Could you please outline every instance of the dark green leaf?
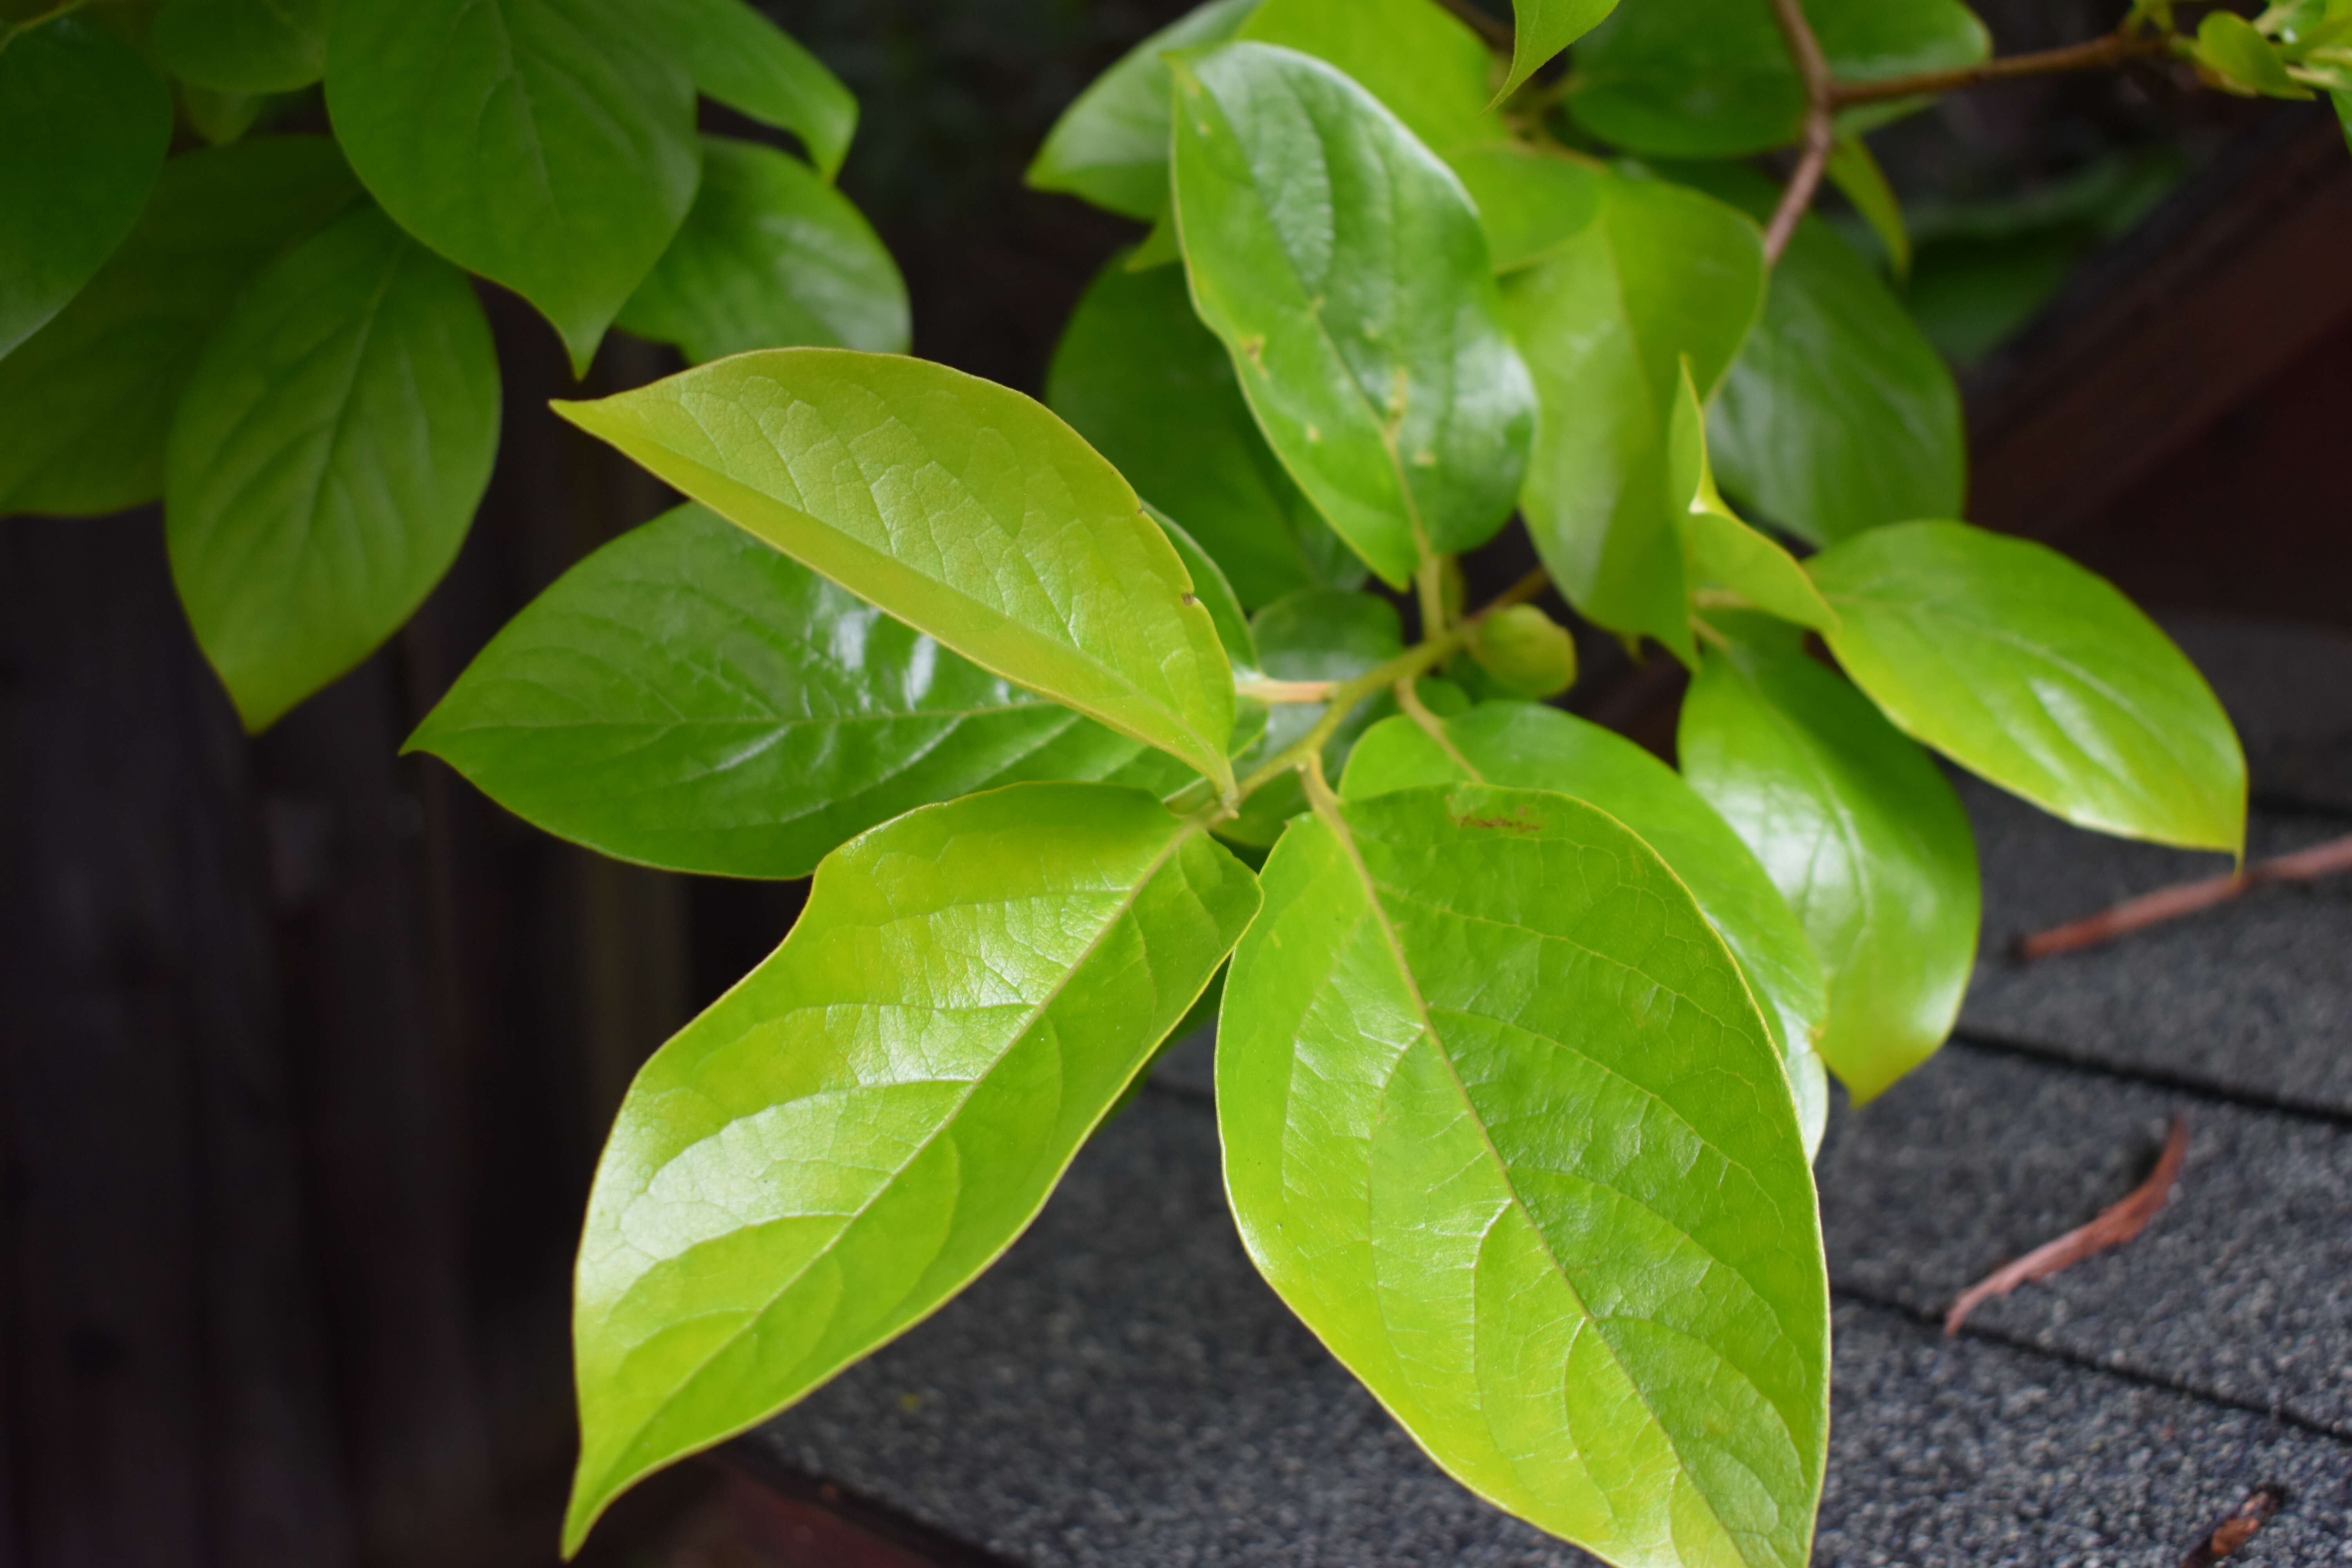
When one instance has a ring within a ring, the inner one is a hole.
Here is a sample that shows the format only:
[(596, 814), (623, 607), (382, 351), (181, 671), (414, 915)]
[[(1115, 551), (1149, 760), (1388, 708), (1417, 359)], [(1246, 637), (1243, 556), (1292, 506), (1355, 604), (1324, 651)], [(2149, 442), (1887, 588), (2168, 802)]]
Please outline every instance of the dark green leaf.
[[(1805, 109), (1803, 91), (1768, 0), (1644, 0), (1622, 7), (1580, 44), (1568, 108), (1579, 123), (1596, 136), (1631, 151), (1667, 157), (1733, 157), (1761, 152), (1798, 139)], [(1805, 0), (1805, 11), (1835, 77), (1842, 81), (1867, 81), (1973, 64), (1988, 57), (1991, 41), (1981, 23), (1958, 0)]]
[(1093, 83), (1059, 116), (1025, 177), (1032, 188), (1072, 195), (1116, 213), (1149, 223), (1168, 207), (1171, 79), (1163, 57), (1172, 51), (1215, 43), (1231, 37), (1260, 0), (1209, 0), (1138, 44)]
[(1757, 858), (1717, 813), (1666, 764), (1623, 737), (1554, 709), (1526, 703), (1495, 701), (1441, 721), (1438, 734), (1401, 715), (1367, 731), (1351, 752), (1341, 795), (1348, 799), (1462, 781), (1564, 794), (1602, 809), (1640, 837), (1683, 881), (1740, 965), (1785, 1062), (1809, 1153), (1818, 1146), (1827, 1117), (1826, 1084), (1813, 1041), (1823, 1026), (1828, 1006), (1822, 964), (1800, 922)]
[(1293, 50), (1234, 42), (1179, 65), (1175, 169), (1178, 220), (1197, 309), (1231, 352), (1243, 390), (1276, 452), (1331, 524), (1385, 580), (1401, 586), (1426, 556), (1475, 549), (1506, 521), (1522, 469), (1533, 405), (1527, 373), (1501, 328), (1484, 237), (1462, 184), (1380, 103), (1335, 68)]
[(362, 206), (264, 269), (205, 348), (169, 433), (165, 518), (173, 574), (197, 638), (251, 731), (263, 731), (289, 708), (360, 661), (406, 619), (454, 560), (490, 475), (500, 416), (499, 370), (488, 323), (466, 276), (406, 237), (373, 206)]
[(197, 87), (222, 93), (263, 94), (290, 90), (319, 80), (324, 72), (328, 26), (328, 0), (167, 0), (153, 20), (153, 44), (165, 67), (175, 76)]
[(927, 1316), (981, 1273), (1028, 1225), (1087, 1135), (1207, 984), (1260, 905), (1253, 877), (1230, 856), (1144, 793), (1090, 784), (1026, 784), (919, 811), (855, 840), (820, 866), (804, 914), (779, 951), (664, 1047), (633, 1084), (597, 1172), (578, 1267), (574, 1334), (584, 1441), (563, 1541), (573, 1551), (612, 1497), (646, 1473), (763, 1420)]
[(1188, 531), (1165, 513), (1145, 502), (1146, 512), (1160, 527), (1180, 557), (1192, 582), (1193, 596), (1208, 610), (1230, 664), (1237, 670), (1254, 670), (1259, 661), (1254, 638), (1244, 606), (1217, 563)]
[(2243, 754), (2227, 717), (2204, 680), (2168, 638), (2110, 584), (2042, 545), (1953, 522), (1921, 522), (1869, 532), (1813, 558), (1810, 569), (1841, 618), (1828, 641), (1845, 669), (1901, 729), (1995, 783), (2082, 826), (2181, 847), (2242, 852), (2248, 786)]
[(899, 353), (908, 347), (911, 319), (905, 287), (887, 250), (850, 201), (795, 158), (759, 144), (713, 136), (703, 138), (703, 178), (693, 207), (658, 264), (624, 307), (615, 323), (626, 331), (678, 346), (690, 362), (703, 362), (761, 347), (833, 346)]
[(854, 96), (823, 63), (745, 0), (634, 0), (635, 22), (650, 26), (664, 49), (686, 69), (699, 91), (755, 121), (793, 133), (800, 138), (814, 165), (829, 183), (839, 171), (856, 130), (859, 111)]
[(1307, 586), (1354, 587), (1364, 580), (1363, 567), (1326, 523), (1266, 446), (1239, 391), (1230, 358), (1192, 310), (1182, 273), (1171, 268), (1134, 273), (1116, 256), (1088, 289), (1069, 321), (1048, 373), (1046, 401), (1151, 501), (1177, 518), (1224, 568), (1245, 605), (1258, 606)]
[(580, 374), (611, 321), (667, 247), (693, 200), (700, 170), (692, 83), (686, 70), (645, 43), (643, 17), (623, 0), (338, 0), (331, 29), (325, 90), (336, 134), (362, 181), (401, 226), (451, 260), (522, 294), (557, 328)]
[(0, 510), (94, 515), (156, 500), (163, 492), (165, 437), (183, 390), (209, 336), (251, 277), (271, 256), (327, 221), (358, 192), (332, 143), (324, 137), (263, 137), (167, 161), (151, 202), (122, 246), (65, 310), (0, 363)]
[(152, 191), (170, 136), (173, 108), (162, 81), (133, 48), (91, 20), (68, 16), (16, 35), (0, 23), (0, 358), (4, 358), (62, 310), (122, 243)]
[[(1821, 219), (1801, 221), (1771, 278), (1763, 314), (1716, 399), (1709, 430), (1722, 483), (1771, 522), (1816, 543), (1828, 543), (1884, 524), (1958, 512), (1968, 475), (1959, 394), (1948, 363), (1871, 266)], [(1780, 195), (1770, 183), (1742, 168), (1675, 171), (1754, 216), (1769, 213)]]
[(1825, 166), (1826, 175), (1865, 222), (1886, 251), (1891, 271), (1898, 280), (1908, 277), (1912, 259), (1911, 239), (1901, 204), (1866, 142), (1859, 135), (1849, 132), (1839, 135)]
[(1707, 654), (1683, 708), (1677, 743), (1685, 775), (1753, 850), (1801, 921), (1828, 975), (1828, 1017), (1816, 1048), (1860, 1102), (1874, 1098), (1933, 1053), (1950, 1031), (1968, 983), (1978, 937), (1980, 897), (1972, 833), (1957, 796), (1936, 765), (1847, 682), (1811, 661), (1792, 641), (1775, 649), (1748, 645)]
[(1599, 216), (1540, 262), (1504, 279), (1504, 310), (1536, 379), (1540, 412), (1522, 504), (1538, 551), (1570, 602), (1590, 620), (1622, 634), (1654, 637), (1689, 663), (1694, 659), (1678, 532), (1668, 492), (1669, 431), (1686, 354), (1702, 392), (1710, 391), (1738, 352), (1761, 303), (1765, 273), (1760, 232), (1745, 216), (1698, 193), (1662, 182), (1605, 174)]
[(1447, 1470), (1489, 1500), (1615, 1562), (1799, 1567), (1807, 1561), (1828, 1436), (1828, 1289), (1811, 1175), (1779, 1056), (1730, 953), (1673, 873), (1627, 829), (1592, 807), (1556, 795), (1466, 785), (1407, 790), (1324, 809), (1294, 824), (1265, 867), (1265, 909), (1234, 954), (1221, 1016), (1216, 1094), (1229, 1194), (1247, 1250), (1276, 1289)]
[(1514, 0), (1514, 37), (1510, 69), (1496, 101), (1508, 96), (1539, 68), (1581, 37), (1615, 8), (1616, 0)]
[(1188, 598), (1181, 559), (1118, 471), (1043, 406), (1010, 390), (925, 361), (829, 349), (782, 349), (743, 354), (598, 402), (557, 404), (560, 412), (713, 510), (996, 674), (1062, 701), (1178, 757), (1225, 790), (1234, 781), (1224, 748), (1234, 726), (1233, 679), (1208, 610)]
[(1787, 550), (1738, 518), (1722, 500), (1713, 478), (1707, 446), (1706, 419), (1685, 358), (1670, 442), (1671, 501), (1677, 507), (1686, 578), (1695, 594), (1727, 589), (1749, 605), (1793, 623), (1826, 632), (1833, 627), (1837, 618), (1804, 570)]
[(699, 506), (688, 505), (629, 532), (577, 565), (498, 634), (427, 718), (410, 745), (443, 757), (499, 804), (542, 828), (618, 858), (675, 870), (755, 878), (799, 878), (855, 835), (918, 806), (1027, 780), (1112, 781), (1167, 793), (1194, 776), (1161, 753), (984, 672)]
[(235, 142), (251, 130), (269, 109), (287, 100), (276, 96), (215, 92), (184, 82), (179, 86), (179, 101), (187, 123), (207, 145), (219, 146)]

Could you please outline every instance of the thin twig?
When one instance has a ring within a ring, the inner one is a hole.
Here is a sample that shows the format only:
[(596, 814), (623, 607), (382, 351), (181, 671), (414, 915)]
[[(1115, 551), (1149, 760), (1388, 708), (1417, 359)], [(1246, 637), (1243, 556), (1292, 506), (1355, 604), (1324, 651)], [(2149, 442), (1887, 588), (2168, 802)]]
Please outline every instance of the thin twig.
[(1487, 43), (1507, 53), (1513, 48), (1515, 42), (1514, 27), (1487, 12), (1474, 0), (1441, 0), (1445, 8), (1479, 33)]
[(1835, 142), (1834, 109), (1836, 87), (1827, 59), (1804, 12), (1801, 0), (1773, 0), (1774, 16), (1805, 91), (1807, 102), (1804, 150), (1765, 234), (1764, 247), (1767, 265), (1776, 265), (1817, 193)]
[(2276, 1516), (2286, 1501), (2286, 1489), (2275, 1483), (2266, 1483), (2252, 1490), (2235, 1510), (2192, 1547), (2182, 1561), (2181, 1568), (2207, 1568), (2235, 1553)]
[(1286, 680), (1271, 678), (1239, 679), (1234, 682), (1235, 695), (1275, 704), (1327, 702), (1340, 683), (1335, 680)]
[(1991, 59), (1969, 67), (1870, 81), (1835, 83), (1832, 95), (1833, 107), (1843, 108), (1859, 104), (1942, 93), (1990, 81), (2111, 68), (2134, 60), (2168, 55), (2174, 47), (2171, 39), (2163, 34), (2119, 32), (2081, 44), (2047, 50)]
[(2016, 944), (2016, 956), (2023, 963), (2084, 949), (2179, 917), (2224, 903), (2266, 885), (2307, 881), (2352, 870), (2352, 835), (2252, 865), (2240, 873), (2172, 886), (2129, 900), (2096, 915), (2025, 937)]
[(1951, 1305), (1944, 1323), (1947, 1336), (1957, 1334), (1969, 1314), (1986, 1300), (2005, 1295), (2020, 1285), (2046, 1278), (2100, 1252), (2129, 1242), (2144, 1230), (2168, 1201), (2188, 1149), (2189, 1126), (2185, 1117), (2175, 1116), (2163, 1151), (2153, 1172), (2137, 1189), (2086, 1224), (2032, 1251), (1968, 1289)]

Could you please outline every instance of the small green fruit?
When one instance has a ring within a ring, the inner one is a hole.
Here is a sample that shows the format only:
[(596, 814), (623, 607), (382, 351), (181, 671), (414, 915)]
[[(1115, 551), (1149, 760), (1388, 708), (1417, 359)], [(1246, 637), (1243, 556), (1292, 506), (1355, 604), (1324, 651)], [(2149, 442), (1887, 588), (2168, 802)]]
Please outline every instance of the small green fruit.
[(1569, 689), (1577, 675), (1577, 654), (1571, 635), (1533, 605), (1510, 605), (1482, 619), (1473, 628), (1468, 649), (1496, 684), (1517, 696), (1545, 699)]

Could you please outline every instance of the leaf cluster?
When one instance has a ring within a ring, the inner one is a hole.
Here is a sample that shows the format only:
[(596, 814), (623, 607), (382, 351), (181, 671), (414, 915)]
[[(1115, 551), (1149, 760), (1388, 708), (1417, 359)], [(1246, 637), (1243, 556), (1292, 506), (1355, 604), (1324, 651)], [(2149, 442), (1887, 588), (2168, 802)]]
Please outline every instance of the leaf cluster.
[[(856, 125), (855, 100), (821, 64), (741, 0), (180, 0), (132, 5), (64, 3), (0, 30), (0, 512), (93, 515), (162, 499), (174, 577), (194, 634), (249, 729), (258, 731), (363, 658), (410, 616), (456, 558), (488, 483), (498, 446), (501, 385), (489, 329), (468, 273), (513, 289), (548, 318), (580, 374), (613, 324), (703, 361), (757, 347), (813, 343), (903, 352), (909, 314), (895, 266), (866, 221), (832, 184)], [(804, 153), (696, 132), (698, 95), (794, 138)], [(313, 123), (332, 133), (271, 132)]]

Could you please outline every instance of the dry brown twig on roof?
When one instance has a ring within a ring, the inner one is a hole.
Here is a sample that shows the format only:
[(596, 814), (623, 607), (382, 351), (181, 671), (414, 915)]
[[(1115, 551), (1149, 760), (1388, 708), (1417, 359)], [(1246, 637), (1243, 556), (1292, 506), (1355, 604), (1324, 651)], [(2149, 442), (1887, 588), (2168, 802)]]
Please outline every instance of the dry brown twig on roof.
[(2352, 835), (2252, 865), (2233, 875), (2175, 885), (2132, 899), (2088, 918), (2028, 936), (2016, 943), (2016, 955), (2022, 963), (2087, 948), (2157, 924), (2223, 903), (2263, 886), (2307, 881), (2352, 870)]
[(1983, 1301), (2010, 1292), (2020, 1285), (2046, 1278), (2100, 1252), (2127, 1243), (2142, 1233), (2168, 1200), (2189, 1143), (2187, 1118), (2176, 1114), (2163, 1151), (2153, 1172), (2137, 1189), (2086, 1224), (2020, 1258), (1969, 1289), (1952, 1304), (1945, 1321), (1946, 1335), (1957, 1334), (1969, 1315)]
[(2208, 1568), (2241, 1549), (2276, 1515), (2286, 1500), (2285, 1489), (2274, 1484), (2264, 1484), (2250, 1494), (2235, 1511), (2189, 1551), (2180, 1568)]

